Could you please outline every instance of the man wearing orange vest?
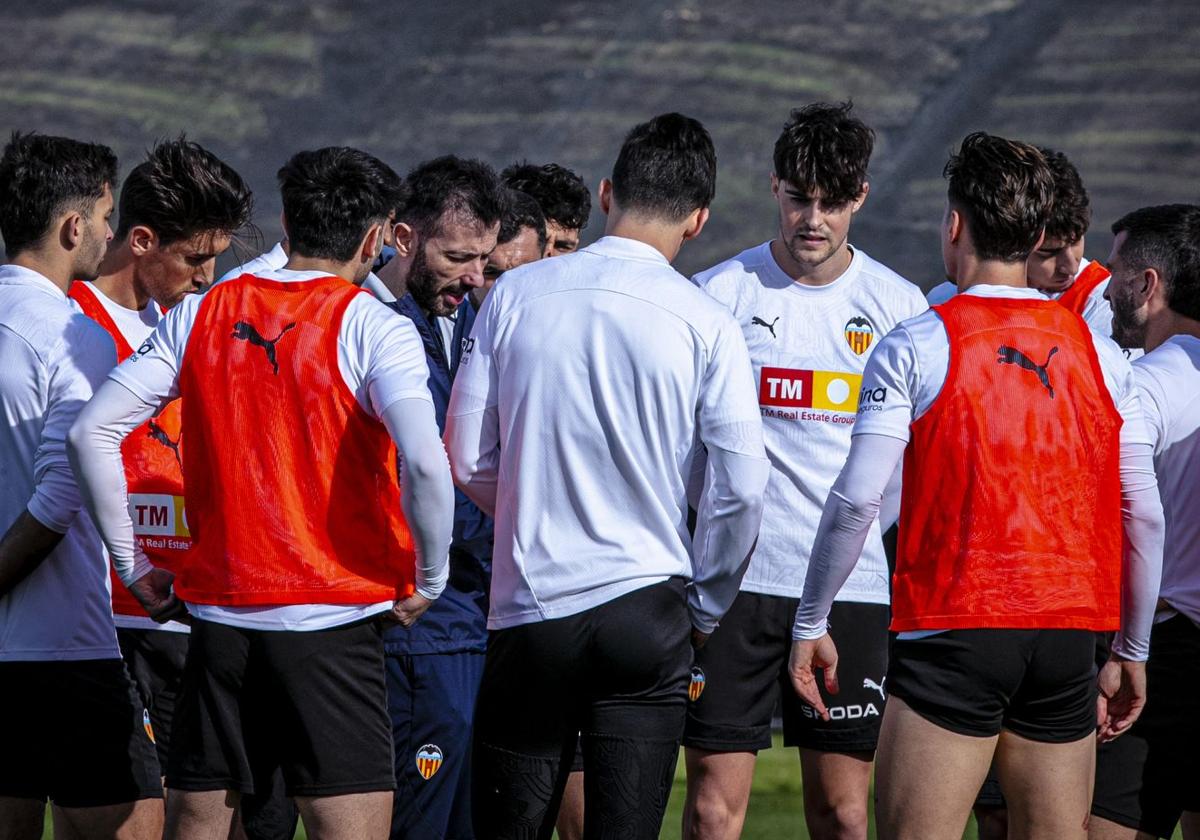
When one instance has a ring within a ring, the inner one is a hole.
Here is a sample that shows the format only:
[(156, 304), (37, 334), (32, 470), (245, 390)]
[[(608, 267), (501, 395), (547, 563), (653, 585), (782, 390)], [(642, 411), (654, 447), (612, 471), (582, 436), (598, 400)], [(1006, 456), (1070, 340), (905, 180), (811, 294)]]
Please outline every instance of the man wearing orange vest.
[[(279, 172), (290, 253), (286, 267), (218, 284), (204, 296), (190, 296), (174, 307), (133, 357), (113, 371), (71, 431), (71, 454), (118, 574), (155, 618), (177, 614), (186, 602), (193, 628), (166, 774), (172, 797), (167, 809), (168, 838), (216, 837), (229, 826), (239, 794), (252, 794), (262, 772), (278, 766), (310, 834), (326, 838), (386, 838), (395, 783), (384, 686), (381, 618), (415, 622), (445, 585), (454, 499), (428, 389), (424, 351), (413, 327), (359, 288), (379, 252), (385, 220), (397, 197), (400, 180), (387, 165), (356, 149), (328, 148), (295, 155)], [(166, 400), (180, 396), (187, 441), (182, 454), (192, 548), (175, 570), (173, 593), (169, 574), (151, 566), (133, 541), (118, 444)], [(403, 481), (395, 479), (397, 446)]]
[[(1028, 838), (1086, 837), (1098, 708), (1101, 740), (1117, 737), (1132, 725), (1145, 701), (1145, 658), (1162, 562), (1163, 521), (1149, 446), (1131, 370), (1116, 344), (1093, 333), (1079, 316), (1026, 287), (1026, 260), (1042, 239), (1054, 186), (1044, 156), (1033, 146), (979, 133), (968, 136), (946, 166), (948, 204), (942, 227), (943, 257), (962, 294), (896, 327), (881, 343), (866, 368), (850, 456), (826, 503), (793, 632), (792, 680), (800, 695), (824, 713), (815, 670), (822, 669), (827, 690), (837, 689), (837, 651), (825, 630), (829, 606), (856, 561), (889, 477), (904, 456), (904, 484), (893, 594), (894, 645), (886, 683), (889, 694), (877, 760), (877, 818), (881, 837), (931, 839), (959, 837), (994, 755), (1008, 802), (1011, 831)], [(1111, 658), (1095, 680), (1095, 632), (1119, 629)]]

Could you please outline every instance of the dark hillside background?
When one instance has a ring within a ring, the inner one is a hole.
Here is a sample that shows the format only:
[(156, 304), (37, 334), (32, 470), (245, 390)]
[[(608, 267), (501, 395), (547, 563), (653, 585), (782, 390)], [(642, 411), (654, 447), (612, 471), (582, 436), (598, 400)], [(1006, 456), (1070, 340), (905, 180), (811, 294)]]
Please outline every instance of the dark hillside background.
[[(771, 147), (789, 109), (817, 99), (853, 99), (860, 114), (879, 132), (870, 195), (851, 240), (927, 288), (942, 279), (936, 233), (945, 191), (939, 174), (948, 151), (968, 130), (983, 129), (1061, 148), (1076, 162), (1093, 197), (1094, 221), (1088, 256), (1106, 258), (1110, 223), (1124, 211), (1149, 203), (1200, 200), (1200, 4), (1183, 0), (859, 0), (724, 2), (681, 0), (599, 3), (499, 0), (384, 3), (262, 0), (18, 1), (0, 5), (7, 49), (0, 54), (0, 130), (31, 129), (106, 142), (118, 151), (125, 172), (153, 139), (185, 132), (235, 164), (256, 189), (265, 247), (279, 234), (274, 172), (293, 150), (327, 144), (361, 145), (404, 171), (421, 159), (446, 152), (482, 157), (499, 167), (519, 158), (558, 161), (580, 172), (593, 186), (606, 174), (626, 129), (655, 113), (675, 109), (703, 119), (715, 136), (720, 164), (718, 195), (709, 229), (683, 252), (678, 266), (688, 274), (771, 236), (775, 221), (768, 189)], [(597, 211), (585, 239), (598, 237), (604, 221)]]

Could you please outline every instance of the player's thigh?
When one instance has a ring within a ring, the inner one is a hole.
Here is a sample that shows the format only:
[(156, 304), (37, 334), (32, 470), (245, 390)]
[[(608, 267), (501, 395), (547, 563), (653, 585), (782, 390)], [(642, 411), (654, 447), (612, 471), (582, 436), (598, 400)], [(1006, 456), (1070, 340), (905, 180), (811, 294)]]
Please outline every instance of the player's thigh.
[(129, 803), (89, 808), (71, 808), (53, 807), (54, 840), (157, 840), (162, 836), (164, 824), (163, 800), (159, 799), (145, 799)]
[(795, 616), (796, 599), (742, 591), (706, 644), (696, 652), (690, 674), (688, 711), (683, 743), (689, 749), (695, 748), (706, 752), (751, 753), (771, 747), (771, 722), (780, 694), (780, 674), (785, 671), (791, 642), (790, 629)]
[(972, 804), (990, 765), (998, 736), (973, 736), (951, 731), (919, 714), (894, 693), (885, 714), (876, 756), (876, 816), (880, 836), (900, 840), (958, 840), (966, 824)]
[(385, 840), (389, 837), (393, 794), (390, 790), (359, 793), (316, 797), (298, 796), (296, 800), (307, 835), (317, 840)]
[(694, 748), (685, 748), (685, 761), (687, 780), (687, 810), (697, 812), (703, 819), (714, 818), (725, 820), (736, 818), (740, 821), (744, 817), (750, 798), (757, 756), (754, 752), (717, 752)]
[(1006, 730), (1000, 737), (996, 755), (997, 765), (1008, 808), (1009, 836), (1017, 840), (1051, 840), (1086, 837), (1088, 816), (1095, 761), (1095, 738), (1090, 732), (1074, 742), (1056, 742), (1034, 741)]
[(864, 816), (867, 808), (874, 756), (873, 752), (845, 753), (800, 749), (803, 789), (806, 805), (817, 812), (862, 812)]
[(799, 746), (802, 750), (835, 753), (871, 753), (875, 749), (886, 704), (890, 610), (887, 605), (836, 601), (829, 617), (831, 634), (839, 653), (838, 671), (840, 690), (837, 695), (829, 694), (819, 679), (818, 686), (829, 713), (830, 720), (823, 720), (816, 710), (804, 703), (795, 692), (785, 666), (780, 675), (785, 746)]

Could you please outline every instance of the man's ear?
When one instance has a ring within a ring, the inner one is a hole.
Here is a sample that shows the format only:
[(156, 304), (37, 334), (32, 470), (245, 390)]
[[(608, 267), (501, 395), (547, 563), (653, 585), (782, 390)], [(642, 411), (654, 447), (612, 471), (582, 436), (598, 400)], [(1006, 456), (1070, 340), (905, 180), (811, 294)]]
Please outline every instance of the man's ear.
[(858, 212), (862, 207), (867, 199), (870, 188), (869, 182), (864, 181), (860, 192), (856, 198), (852, 201), (852, 214)]
[(365, 235), (360, 253), (361, 258), (366, 262), (373, 263), (378, 257), (381, 252), (383, 243), (383, 225), (386, 223), (378, 223), (371, 226)]
[(684, 231), (683, 236), (683, 242), (696, 238), (702, 230), (710, 217), (710, 211), (708, 207), (698, 209), (692, 213), (687, 222), (687, 226)]
[(1045, 240), (1046, 236), (1046, 232), (1044, 227), (1043, 227), (1030, 253), (1037, 250), (1041, 247)]
[(86, 221), (79, 212), (70, 212), (63, 217), (59, 227), (61, 244), (68, 251), (74, 250), (82, 243), (85, 233)]
[(1141, 302), (1157, 297), (1161, 297), (1164, 304), (1166, 304), (1166, 289), (1161, 275), (1157, 268), (1147, 267), (1142, 272), (1135, 288), (1135, 292)]
[(413, 227), (404, 222), (396, 222), (393, 228), (393, 246), (396, 250), (398, 256), (405, 259), (415, 255), (419, 242), (419, 236)]
[(141, 257), (158, 245), (159, 240), (155, 231), (144, 225), (134, 225), (127, 235), (130, 251), (136, 256)]
[(950, 208), (947, 214), (947, 237), (949, 242), (956, 244), (958, 243), (962, 235), (964, 227), (964, 221), (962, 215), (957, 210)]
[(610, 178), (605, 178), (601, 180), (598, 190), (598, 195), (600, 207), (603, 213), (609, 215), (611, 211), (613, 186)]

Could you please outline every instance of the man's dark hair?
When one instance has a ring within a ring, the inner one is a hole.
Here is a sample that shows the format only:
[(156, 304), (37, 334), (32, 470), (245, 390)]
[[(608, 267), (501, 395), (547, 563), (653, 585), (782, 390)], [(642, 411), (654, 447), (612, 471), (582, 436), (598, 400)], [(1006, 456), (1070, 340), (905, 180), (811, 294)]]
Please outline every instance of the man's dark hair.
[(163, 247), (210, 231), (232, 234), (247, 226), (251, 219), (253, 203), (251, 191), (238, 173), (202, 146), (181, 138), (159, 143), (149, 153), (147, 159), (132, 170), (122, 185), (119, 203), (119, 225), (116, 236), (122, 240), (134, 226), (142, 225), (154, 231)]
[(405, 194), (397, 210), (396, 221), (407, 224), (423, 237), (437, 236), (443, 221), (453, 217), (490, 227), (500, 221), (507, 208), (507, 192), (492, 167), (480, 161), (448, 155), (423, 162), (409, 172), (404, 181)]
[(544, 253), (548, 242), (546, 219), (537, 200), (530, 195), (518, 190), (510, 189), (508, 196), (508, 209), (502, 217), (497, 240), (497, 245), (508, 243), (517, 237), (524, 228), (533, 228), (537, 235), (539, 254)]
[(398, 175), (382, 161), (360, 150), (343, 147), (328, 147), (295, 154), (278, 172), (286, 230), (291, 251), (302, 256), (344, 262), (352, 260), (360, 243), (372, 225), (384, 222), (396, 203), (401, 184)]
[(1076, 242), (1086, 234), (1090, 225), (1091, 215), (1089, 197), (1078, 171), (1063, 153), (1044, 147), (1038, 147), (1051, 171), (1054, 183), (1053, 206), (1046, 223), (1046, 237), (1059, 240), (1069, 244)]
[(667, 113), (635, 126), (626, 136), (613, 169), (612, 180), (614, 198), (622, 209), (678, 223), (696, 210), (710, 207), (715, 194), (716, 172), (716, 154), (710, 135), (699, 121), (677, 113)]
[(1118, 252), (1123, 261), (1139, 270), (1155, 268), (1165, 284), (1166, 302), (1172, 311), (1195, 320), (1200, 320), (1200, 206), (1188, 204), (1171, 204), (1141, 208), (1125, 215), (1112, 225), (1114, 236), (1125, 232), (1126, 238)]
[(1008, 262), (1024, 262), (1037, 244), (1053, 206), (1054, 182), (1051, 171), (1040, 151), (1032, 145), (979, 132), (966, 136), (957, 154), (952, 154), (942, 173), (948, 180), (948, 198), (951, 207), (961, 213), (968, 227), (976, 253), (981, 259)]
[(66, 212), (91, 213), (107, 186), (115, 186), (117, 174), (117, 158), (109, 147), (56, 136), (14, 132), (0, 159), (0, 233), (3, 237), (9, 260), (44, 239), (55, 218)]
[(774, 173), (778, 179), (810, 194), (818, 190), (823, 201), (833, 205), (847, 204), (858, 197), (867, 179), (867, 170), (874, 144), (875, 132), (855, 116), (851, 116), (852, 102), (838, 104), (814, 103), (792, 111), (774, 147)]
[(532, 196), (538, 203), (546, 219), (564, 228), (582, 230), (588, 224), (591, 208), (591, 195), (583, 179), (575, 173), (555, 163), (550, 163), (540, 166), (526, 162), (511, 165), (502, 171), (501, 178), (506, 186)]

